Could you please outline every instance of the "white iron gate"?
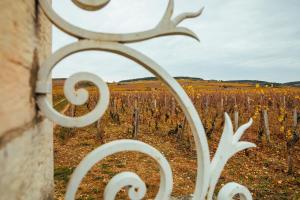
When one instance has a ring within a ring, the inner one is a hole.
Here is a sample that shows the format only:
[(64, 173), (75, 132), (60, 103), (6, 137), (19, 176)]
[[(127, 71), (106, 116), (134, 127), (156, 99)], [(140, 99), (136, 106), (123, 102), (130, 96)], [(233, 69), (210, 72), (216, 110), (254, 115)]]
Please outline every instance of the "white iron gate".
[[(252, 124), (252, 120), (242, 126), (234, 133), (232, 123), (228, 115), (225, 112), (225, 127), (217, 150), (212, 161), (210, 160), (208, 144), (204, 129), (198, 114), (192, 102), (181, 86), (161, 67), (157, 63), (141, 53), (125, 45), (127, 43), (138, 42), (162, 36), (173, 35), (184, 35), (198, 40), (197, 35), (190, 30), (186, 28), (178, 26), (183, 20), (201, 15), (203, 8), (194, 13), (185, 13), (173, 18), (174, 1), (170, 0), (164, 15), (156, 27), (142, 32), (123, 34), (117, 34), (94, 32), (77, 27), (67, 22), (63, 19), (52, 9), (51, 4), (48, 0), (39, 0), (40, 5), (53, 24), (66, 33), (79, 39), (80, 40), (62, 48), (49, 57), (39, 69), (36, 87), (37, 103), (42, 113), (54, 122), (65, 127), (83, 127), (95, 122), (104, 115), (109, 103), (109, 92), (108, 87), (104, 81), (96, 75), (85, 72), (73, 74), (70, 78), (66, 80), (64, 87), (64, 92), (67, 99), (74, 105), (83, 105), (88, 99), (88, 92), (83, 89), (75, 89), (76, 82), (85, 81), (89, 81), (94, 83), (100, 92), (100, 98), (94, 110), (84, 116), (78, 117), (70, 117), (62, 115), (53, 108), (46, 96), (52, 93), (51, 85), (48, 81), (52, 70), (58, 62), (62, 60), (66, 57), (75, 53), (90, 50), (95, 50), (108, 52), (120, 55), (137, 63), (158, 77), (170, 90), (180, 105), (191, 127), (196, 146), (197, 154), (197, 162), (198, 166), (195, 190), (192, 198), (196, 200), (212, 199), (216, 185), (223, 169), (228, 160), (236, 153), (247, 148), (256, 146), (252, 143), (239, 141), (244, 132)], [(165, 157), (157, 150), (145, 143), (134, 140), (118, 140), (101, 146), (89, 153), (81, 162), (74, 172), (70, 180), (65, 197), (68, 200), (74, 200), (76, 192), (82, 180), (91, 167), (98, 162), (106, 157), (119, 152), (126, 151), (134, 151), (143, 153), (155, 159), (160, 168), (160, 187), (155, 199), (160, 200), (168, 200), (171, 194), (173, 185), (173, 181), (171, 168)], [(124, 187), (129, 186), (129, 197), (132, 199), (142, 199), (146, 192), (146, 187), (144, 182), (135, 173), (129, 172), (123, 172), (114, 176), (105, 188), (104, 197), (105, 200), (114, 199), (117, 193)], [(247, 188), (239, 184), (233, 182), (225, 184), (218, 194), (218, 200), (232, 199), (236, 194), (240, 194), (241, 199), (250, 200), (252, 196)], [(98, 10), (105, 6), (110, 0), (72, 0), (76, 5), (85, 10)]]

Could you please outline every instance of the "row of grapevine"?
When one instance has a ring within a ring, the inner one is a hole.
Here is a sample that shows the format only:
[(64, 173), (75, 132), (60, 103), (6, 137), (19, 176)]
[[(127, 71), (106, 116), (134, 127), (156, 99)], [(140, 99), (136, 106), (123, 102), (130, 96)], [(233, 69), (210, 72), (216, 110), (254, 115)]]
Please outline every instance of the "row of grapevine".
[[(239, 89), (235, 88), (203, 90), (188, 86), (184, 88), (193, 102), (203, 122), (208, 139), (215, 135), (220, 136), (224, 123), (224, 117), (223, 113), (226, 112), (230, 115), (234, 122), (233, 126), (235, 130), (242, 124), (249, 120), (249, 118), (253, 118), (254, 124), (250, 129), (246, 137), (256, 140), (254, 142), (262, 145), (265, 143), (269, 146), (272, 142), (272, 137), (278, 137), (285, 141), (287, 148), (288, 172), (292, 174), (293, 168), (293, 150), (299, 139), (299, 117), (300, 91), (287, 88), (259, 88)], [(148, 91), (143, 90), (137, 91), (112, 91), (109, 108), (103, 119), (94, 124), (98, 131), (97, 136), (103, 143), (105, 140), (105, 133), (104, 129), (105, 123), (112, 123), (116, 124), (127, 123), (131, 125), (126, 131), (133, 139), (138, 139), (140, 133), (146, 131), (165, 136), (169, 136), (176, 137), (178, 141), (184, 143), (188, 149), (193, 150), (193, 139), (186, 119), (182, 111), (173, 96), (163, 89), (159, 89)], [(91, 88), (92, 91), (89, 100), (86, 105), (87, 112), (93, 109), (98, 101), (98, 92)], [(76, 115), (74, 106), (71, 105), (69, 114)]]

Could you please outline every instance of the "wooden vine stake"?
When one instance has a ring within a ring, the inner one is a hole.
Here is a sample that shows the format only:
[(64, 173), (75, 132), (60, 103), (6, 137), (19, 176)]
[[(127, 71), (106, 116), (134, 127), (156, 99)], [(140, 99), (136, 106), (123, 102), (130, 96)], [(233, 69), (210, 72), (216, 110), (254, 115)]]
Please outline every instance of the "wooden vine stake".
[(265, 132), (268, 144), (269, 142), (270, 144), (270, 133), (269, 124), (268, 113), (266, 109), (264, 109), (263, 112), (264, 124)]
[[(76, 115), (76, 106), (72, 104), (70, 105), (70, 109), (69, 113), (70, 117), (75, 117)], [(74, 131), (74, 128), (71, 128), (69, 129), (71, 133), (72, 132)]]
[(208, 112), (209, 103), (209, 99), (207, 95), (206, 97), (205, 106), (205, 111), (206, 115)]
[(249, 96), (247, 96), (247, 108), (248, 112), (249, 112), (251, 108), (250, 109), (251, 104), (251, 100)]
[(171, 114), (172, 112), (172, 116), (174, 116), (176, 112), (175, 113), (176, 107), (175, 100), (172, 96), (172, 106), (171, 110), (172, 108)]
[(234, 116), (235, 130), (236, 131), (238, 129), (239, 125), (239, 112), (236, 110), (235, 109)]
[(235, 127), (235, 131), (238, 129), (239, 125), (239, 114), (237, 106), (237, 100), (235, 96), (234, 101), (234, 122), (235, 126), (233, 127)]
[(221, 98), (221, 110), (223, 113), (224, 109), (224, 100), (225, 99)]
[(293, 112), (293, 126), (296, 127), (297, 127), (298, 115), (296, 107)]
[[(287, 157), (288, 163), (288, 174), (293, 174), (293, 152), (295, 151), (293, 151), (296, 144), (299, 140), (299, 133), (298, 122), (298, 118), (297, 109), (294, 109), (293, 116), (293, 128), (291, 137), (288, 139), (287, 143), (288, 159)], [(298, 131), (297, 129), (298, 127)]]
[(135, 140), (137, 138), (139, 125), (139, 111), (138, 106), (137, 99), (135, 99), (134, 106), (133, 121), (133, 129), (132, 136)]
[(98, 138), (103, 145), (104, 142), (104, 136), (105, 132), (100, 119), (96, 122), (96, 126), (97, 130), (96, 134), (97, 140)]
[(75, 117), (75, 108), (76, 110), (75, 105), (71, 104), (69, 108), (69, 116), (71, 117)]

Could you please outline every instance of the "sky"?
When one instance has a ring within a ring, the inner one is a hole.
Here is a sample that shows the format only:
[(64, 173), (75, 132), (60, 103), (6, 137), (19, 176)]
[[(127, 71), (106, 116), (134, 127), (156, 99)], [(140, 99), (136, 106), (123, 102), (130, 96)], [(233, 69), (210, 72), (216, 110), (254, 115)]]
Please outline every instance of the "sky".
[[(126, 44), (153, 59), (173, 76), (187, 76), (218, 80), (258, 80), (280, 82), (300, 81), (300, 0), (295, 0), (175, 0), (175, 8), (174, 17), (184, 12), (193, 12), (204, 6), (205, 10), (200, 17), (186, 20), (180, 25), (188, 28), (195, 32), (200, 39), (200, 43), (190, 38), (182, 36), (170, 36), (157, 38), (141, 42)], [(107, 6), (96, 12), (85, 11), (75, 6), (71, 1), (53, 0), (53, 8), (59, 15), (69, 22), (82, 28), (99, 32), (126, 33), (147, 30), (154, 27), (160, 20), (168, 4), (168, 0), (111, 0)], [(53, 71), (53, 77), (58, 78), (67, 77), (76, 72), (85, 71), (94, 73), (109, 82), (142, 77), (153, 76), (142, 67), (127, 59), (116, 55), (98, 51), (88, 51), (75, 54), (66, 58), (57, 65)], [(66, 45), (76, 41), (76, 39), (53, 27), (53, 52)]]

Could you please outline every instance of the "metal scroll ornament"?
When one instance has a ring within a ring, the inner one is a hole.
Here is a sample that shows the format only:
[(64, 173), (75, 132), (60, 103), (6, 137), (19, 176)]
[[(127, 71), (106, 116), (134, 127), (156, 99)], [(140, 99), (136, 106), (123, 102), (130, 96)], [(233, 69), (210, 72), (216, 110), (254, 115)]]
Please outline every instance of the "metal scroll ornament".
[[(62, 48), (57, 51), (47, 59), (39, 69), (36, 89), (37, 103), (41, 111), (47, 118), (60, 125), (66, 127), (81, 127), (86, 126), (96, 121), (102, 117), (109, 105), (109, 92), (108, 87), (104, 81), (94, 74), (85, 72), (74, 74), (66, 80), (64, 87), (64, 94), (69, 102), (76, 105), (83, 105), (88, 99), (89, 93), (84, 89), (75, 89), (75, 85), (81, 81), (88, 81), (93, 82), (100, 92), (100, 98), (94, 110), (84, 116), (78, 117), (70, 117), (63, 115), (55, 110), (47, 99), (47, 94), (52, 94), (51, 85), (48, 80), (51, 78), (51, 72), (58, 62), (75, 53), (84, 51), (93, 50), (103, 51), (120, 55), (135, 62), (152, 73), (162, 81), (170, 90), (180, 105), (190, 125), (194, 137), (197, 153), (197, 173), (195, 190), (193, 196), (194, 200), (212, 199), (214, 194), (215, 187), (220, 177), (222, 171), (228, 160), (236, 153), (250, 147), (256, 147), (253, 143), (239, 141), (246, 129), (252, 124), (252, 120), (242, 126), (234, 133), (232, 123), (228, 115), (225, 112), (225, 127), (216, 153), (212, 161), (210, 160), (208, 144), (204, 128), (197, 112), (191, 100), (176, 80), (154, 61), (145, 55), (125, 45), (127, 43), (138, 42), (162, 36), (173, 35), (184, 35), (198, 40), (197, 35), (187, 28), (177, 26), (183, 21), (188, 18), (194, 18), (201, 15), (203, 8), (197, 12), (191, 13), (185, 13), (173, 18), (174, 1), (170, 0), (164, 15), (158, 24), (154, 28), (141, 32), (122, 34), (117, 34), (94, 32), (80, 28), (69, 23), (59, 16), (52, 8), (51, 3), (46, 0), (39, 0), (40, 5), (50, 21), (57, 27), (64, 32), (79, 39), (78, 41)], [(65, 197), (68, 200), (74, 200), (76, 192), (83, 178), (93, 165), (106, 157), (119, 152), (126, 151), (134, 151), (143, 153), (155, 159), (160, 168), (160, 185), (159, 190), (155, 198), (157, 200), (168, 200), (171, 194), (173, 185), (173, 181), (171, 168), (165, 157), (157, 150), (145, 143), (134, 140), (118, 140), (101, 146), (92, 151), (83, 159), (74, 172), (68, 185)], [(109, 200), (114, 199), (116, 195), (122, 188), (129, 186), (128, 194), (131, 199), (135, 200), (142, 199), (146, 193), (146, 186), (139, 176), (131, 172), (123, 172), (114, 176), (107, 185), (104, 192), (104, 199)], [(217, 199), (222, 200), (232, 199), (235, 195), (239, 194), (241, 199), (252, 200), (251, 194), (247, 188), (239, 184), (231, 182), (224, 185), (217, 195)], [(72, 0), (74, 4), (83, 9), (88, 10), (99, 10), (109, 3), (109, 0)]]

